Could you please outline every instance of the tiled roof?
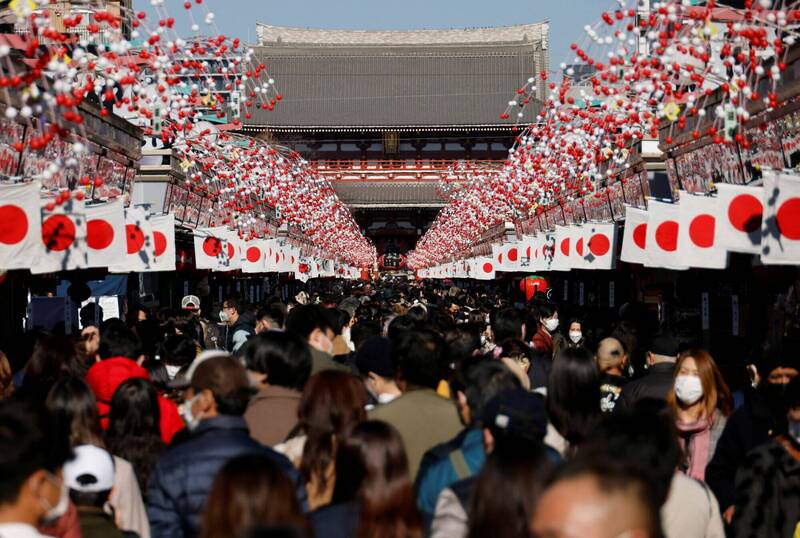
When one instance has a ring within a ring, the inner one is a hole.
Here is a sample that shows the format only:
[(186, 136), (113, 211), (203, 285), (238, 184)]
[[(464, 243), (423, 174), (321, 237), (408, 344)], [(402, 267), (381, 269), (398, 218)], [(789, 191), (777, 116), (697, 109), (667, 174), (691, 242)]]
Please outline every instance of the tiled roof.
[(340, 198), (344, 203), (353, 208), (366, 207), (440, 207), (446, 204), (436, 192), (436, 182), (428, 181), (415, 181), (411, 182), (397, 181), (370, 181), (368, 182), (333, 182), (332, 185)]
[(517, 25), (513, 26), (457, 29), (387, 30), (350, 30), (303, 28), (273, 26), (257, 23), (256, 29), (259, 45), (288, 44), (297, 44), (317, 46), (338, 45), (382, 45), (391, 46), (414, 45), (431, 46), (438, 45), (503, 43), (525, 41), (533, 42), (547, 39), (549, 25), (546, 21), (541, 23)]
[[(337, 43), (324, 45), (321, 40), (311, 44), (293, 44), (286, 41), (256, 48), (256, 54), (274, 79), (284, 98), (273, 111), (257, 109), (245, 124), (250, 126), (282, 128), (445, 127), (480, 127), (513, 124), (499, 118), (509, 100), (516, 97), (516, 90), (541, 71), (550, 68), (545, 24), (489, 29), (400, 32), (366, 32), (344, 31), (340, 37), (335, 31), (319, 30), (302, 31), (321, 38), (332, 33)], [(504, 39), (529, 35), (520, 29), (534, 29), (546, 33), (535, 40), (498, 41), (493, 36)], [(531, 122), (540, 108), (535, 104), (527, 107), (522, 121)], [(400, 36), (395, 44), (367, 44), (394, 34)], [(540, 101), (546, 92), (542, 84), (538, 94)], [(344, 34), (360, 36), (348, 42)], [(436, 44), (424, 44), (423, 37)], [(487, 38), (479, 43), (477, 36)], [(460, 39), (468, 44), (456, 43)]]

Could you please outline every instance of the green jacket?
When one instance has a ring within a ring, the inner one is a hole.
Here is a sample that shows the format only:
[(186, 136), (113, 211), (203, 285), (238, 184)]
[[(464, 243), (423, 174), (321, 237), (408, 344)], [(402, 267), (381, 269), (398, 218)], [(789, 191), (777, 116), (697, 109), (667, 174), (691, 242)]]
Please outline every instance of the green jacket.
[(393, 425), (401, 434), (408, 459), (411, 478), (415, 481), (423, 455), (431, 448), (456, 436), (463, 428), (453, 402), (440, 396), (433, 389), (415, 389), (407, 392), (389, 403), (377, 406), (369, 414), (370, 419), (381, 420)]
[(312, 357), (312, 363), (311, 376), (324, 370), (339, 370), (349, 372), (351, 371), (348, 367), (333, 360), (332, 355), (316, 349), (313, 346), (309, 346)]
[(77, 507), (78, 515), (81, 532), (83, 538), (122, 538), (123, 534), (116, 526), (112, 518), (101, 509), (90, 507)]

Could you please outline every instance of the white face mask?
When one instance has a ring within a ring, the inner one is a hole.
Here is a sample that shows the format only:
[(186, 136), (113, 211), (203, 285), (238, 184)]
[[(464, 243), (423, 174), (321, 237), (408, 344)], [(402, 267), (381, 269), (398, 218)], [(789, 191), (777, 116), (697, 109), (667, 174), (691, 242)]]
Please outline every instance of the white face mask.
[(225, 323), (229, 321), (229, 318), (227, 314), (224, 310), (221, 310), (219, 313), (219, 318), (222, 323)]
[(704, 393), (701, 380), (698, 376), (690, 375), (678, 375), (675, 379), (674, 387), (676, 396), (684, 405), (691, 405), (697, 402), (702, 398)]
[[(67, 513), (69, 506), (69, 491), (66, 484), (62, 480), (61, 483), (59, 500), (55, 506), (50, 506), (49, 501), (45, 498), (40, 498), (39, 503), (46, 511), (42, 519), (42, 521), (45, 525), (53, 523)], [(48, 480), (54, 481), (55, 477), (54, 478), (49, 472), (47, 475)]]
[(572, 342), (577, 344), (582, 338), (582, 332), (580, 331), (570, 331), (569, 333), (569, 337)]
[(192, 409), (193, 404), (202, 394), (196, 394), (195, 396), (180, 405), (178, 410), (188, 429), (193, 431), (198, 425), (201, 418), (200, 413), (198, 416), (194, 416)]
[(165, 366), (168, 376), (170, 380), (174, 380), (175, 377), (178, 373), (180, 371), (181, 367), (176, 365), (171, 365), (165, 364)]
[(789, 436), (793, 438), (799, 445), (800, 443), (800, 421), (789, 419), (788, 424), (788, 432)]
[(544, 321), (544, 325), (548, 332), (554, 332), (557, 328), (559, 324), (559, 320), (556, 318), (550, 318), (545, 320)]

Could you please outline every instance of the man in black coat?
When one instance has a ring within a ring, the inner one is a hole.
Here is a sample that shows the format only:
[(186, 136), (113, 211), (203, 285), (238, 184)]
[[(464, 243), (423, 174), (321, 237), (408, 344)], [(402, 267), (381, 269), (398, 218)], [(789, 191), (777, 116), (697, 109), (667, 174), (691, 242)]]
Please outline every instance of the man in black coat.
[(622, 410), (631, 408), (636, 401), (647, 398), (664, 400), (674, 384), (674, 370), (679, 348), (679, 342), (674, 336), (668, 333), (661, 333), (653, 338), (646, 356), (646, 361), (648, 372), (644, 377), (626, 384), (623, 388), (615, 407)]
[(204, 504), (217, 472), (227, 461), (242, 455), (262, 455), (277, 462), (297, 485), (299, 499), (304, 506), (306, 499), (305, 489), (295, 469), (287, 458), (252, 439), (242, 416), (253, 393), (245, 368), (236, 358), (212, 353), (196, 358), (186, 375), (186, 399), (180, 410), (191, 433), (186, 439), (161, 456), (152, 474), (149, 485), (147, 511), (153, 537), (192, 538), (199, 534), (201, 516)]
[(797, 376), (800, 369), (797, 359), (787, 356), (772, 355), (759, 364), (758, 371), (761, 377), (757, 390), (747, 393), (745, 403), (730, 416), (719, 440), (713, 457), (707, 466), (705, 477), (707, 483), (716, 496), (725, 520), (729, 523), (733, 516), (733, 506), (735, 498), (736, 473), (744, 463), (749, 452), (784, 430), (786, 420), (783, 394), (790, 381)]

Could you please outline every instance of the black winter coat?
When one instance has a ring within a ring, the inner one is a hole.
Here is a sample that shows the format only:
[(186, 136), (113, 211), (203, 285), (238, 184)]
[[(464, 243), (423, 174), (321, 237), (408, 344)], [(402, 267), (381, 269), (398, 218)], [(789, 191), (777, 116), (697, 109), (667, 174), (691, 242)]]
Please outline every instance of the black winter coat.
[(628, 383), (623, 387), (615, 406), (614, 410), (620, 410), (629, 409), (638, 401), (642, 399), (665, 399), (674, 385), (674, 375), (675, 363), (659, 363), (650, 367), (646, 376)]
[(767, 441), (781, 428), (763, 397), (757, 391), (750, 394), (745, 404), (732, 413), (719, 440), (713, 457), (707, 466), (705, 476), (706, 482), (717, 498), (722, 513), (734, 503), (735, 479), (737, 472), (744, 463), (747, 455), (751, 450)]
[(153, 538), (193, 538), (199, 534), (202, 510), (213, 481), (221, 467), (228, 461), (238, 456), (260, 454), (277, 462), (297, 485), (298, 495), (302, 505), (306, 506), (306, 493), (298, 474), (287, 458), (271, 449), (260, 444), (250, 437), (246, 423), (241, 417), (223, 415), (201, 421), (185, 442), (173, 447), (160, 458), (152, 474), (148, 491), (147, 512)]

